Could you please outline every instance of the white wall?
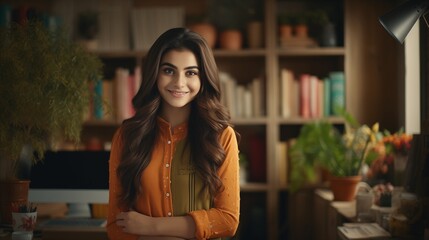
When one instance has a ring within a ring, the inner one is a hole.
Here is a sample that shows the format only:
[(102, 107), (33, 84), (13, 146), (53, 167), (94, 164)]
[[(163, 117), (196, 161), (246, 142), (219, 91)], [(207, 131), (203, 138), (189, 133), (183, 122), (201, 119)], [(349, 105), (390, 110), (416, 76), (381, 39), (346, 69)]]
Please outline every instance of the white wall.
[(405, 42), (405, 100), (405, 131), (410, 134), (420, 133), (420, 76), (420, 61), (419, 24), (418, 20), (407, 36)]

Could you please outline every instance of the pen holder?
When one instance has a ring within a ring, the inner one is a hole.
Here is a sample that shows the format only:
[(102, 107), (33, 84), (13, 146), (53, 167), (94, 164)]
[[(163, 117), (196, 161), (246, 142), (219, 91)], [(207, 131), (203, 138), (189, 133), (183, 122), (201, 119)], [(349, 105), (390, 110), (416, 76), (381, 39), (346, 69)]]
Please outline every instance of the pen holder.
[(13, 231), (16, 232), (32, 232), (34, 229), (36, 224), (37, 216), (37, 212), (12, 212), (12, 223)]

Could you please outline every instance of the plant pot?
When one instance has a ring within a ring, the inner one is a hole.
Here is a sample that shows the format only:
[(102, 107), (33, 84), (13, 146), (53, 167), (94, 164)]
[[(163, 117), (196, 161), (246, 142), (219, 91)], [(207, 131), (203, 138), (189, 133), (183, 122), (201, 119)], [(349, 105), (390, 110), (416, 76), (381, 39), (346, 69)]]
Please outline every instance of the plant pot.
[(292, 34), (293, 30), (293, 29), (291, 25), (287, 24), (282, 24), (281, 26), (280, 24), (279, 31), (280, 39), (290, 39), (292, 37), (293, 33)]
[(351, 201), (355, 198), (357, 185), (362, 180), (362, 176), (358, 175), (360, 176), (348, 176), (342, 177), (334, 176), (330, 176), (329, 179), (330, 188), (334, 196), (334, 201)]
[(262, 47), (263, 43), (263, 36), (264, 38), (263, 30), (263, 26), (262, 22), (258, 21), (251, 21), (253, 22), (249, 22), (247, 26), (247, 40), (249, 48), (253, 49), (260, 48)]
[(8, 225), (12, 224), (12, 204), (24, 204), (28, 202), (28, 194), (30, 181), (22, 180), (11, 181), (4, 181), (0, 182), (0, 223), (3, 224), (8, 224)]
[(216, 43), (217, 34), (216, 29), (213, 24), (207, 23), (197, 23), (190, 26), (189, 27), (190, 30), (197, 33), (203, 37), (206, 41), (208, 45), (212, 48), (214, 48)]
[(221, 31), (219, 42), (220, 40), (220, 46), (222, 49), (233, 50), (238, 50), (242, 48), (242, 35), (240, 31), (238, 30), (226, 30), (222, 32)]
[(307, 38), (308, 36), (308, 26), (305, 24), (299, 24), (294, 27), (295, 32), (295, 36), (299, 38)]

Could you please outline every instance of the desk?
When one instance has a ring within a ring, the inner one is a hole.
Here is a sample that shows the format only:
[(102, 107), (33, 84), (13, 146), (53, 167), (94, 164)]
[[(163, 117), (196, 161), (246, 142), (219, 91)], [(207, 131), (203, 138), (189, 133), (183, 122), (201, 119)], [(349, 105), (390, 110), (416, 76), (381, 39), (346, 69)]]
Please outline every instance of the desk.
[[(62, 228), (37, 229), (34, 231), (34, 235), (33, 240), (108, 240), (106, 229), (103, 227), (88, 227), (77, 229), (79, 228), (67, 227), (60, 227)], [(1, 237), (0, 235), (0, 240), (11, 240), (11, 233)]]
[(337, 227), (342, 225), (347, 222), (354, 222), (356, 213), (355, 208), (355, 201), (341, 202), (343, 201), (333, 201), (333, 195), (331, 191), (326, 189), (316, 189), (314, 199), (314, 239), (319, 240), (332, 240), (339, 239), (337, 232)]
[(69, 228), (65, 228), (45, 229), (41, 231), (42, 235), (41, 240), (82, 240), (108, 240), (106, 229), (101, 227), (90, 227), (83, 229), (79, 229), (73, 228), (67, 227)]

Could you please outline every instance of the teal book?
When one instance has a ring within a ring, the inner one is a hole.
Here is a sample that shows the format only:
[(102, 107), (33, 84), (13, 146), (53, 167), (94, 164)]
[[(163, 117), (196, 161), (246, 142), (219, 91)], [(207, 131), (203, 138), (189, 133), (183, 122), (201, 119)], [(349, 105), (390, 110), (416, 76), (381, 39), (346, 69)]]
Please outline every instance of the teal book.
[(324, 97), (323, 102), (324, 108), (323, 117), (329, 117), (331, 114), (331, 91), (330, 80), (327, 76), (325, 79), (324, 77)]
[(95, 119), (102, 119), (103, 117), (103, 84), (101, 79), (100, 79), (96, 81), (94, 89), (94, 115)]
[(330, 105), (331, 111), (331, 115), (337, 115), (334, 110), (337, 108), (345, 108), (345, 79), (344, 72), (340, 71), (336, 71), (338, 72), (331, 72), (329, 75), (330, 82), (331, 100), (331, 107)]

